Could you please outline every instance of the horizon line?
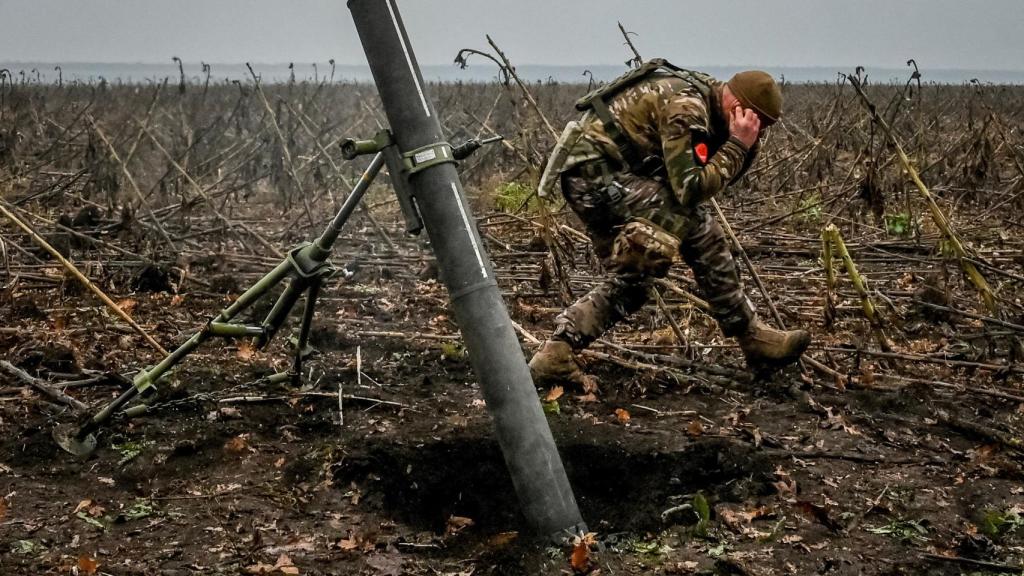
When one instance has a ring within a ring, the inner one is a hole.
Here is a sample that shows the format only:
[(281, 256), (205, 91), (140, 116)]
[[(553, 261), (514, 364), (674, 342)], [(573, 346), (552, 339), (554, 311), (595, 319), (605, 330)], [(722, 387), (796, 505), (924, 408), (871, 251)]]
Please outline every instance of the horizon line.
[[(693, 69), (710, 68), (745, 68), (750, 69), (767, 68), (814, 69), (831, 70), (861, 66), (865, 68), (877, 68), (887, 70), (910, 70), (908, 66), (872, 64), (827, 64), (801, 65), (779, 64), (706, 64), (693, 65)], [(131, 61), (77, 60), (58, 61), (52, 60), (0, 60), (0, 64), (86, 65), (136, 65), (177, 66), (173, 60), (153, 61), (143, 60)], [(230, 61), (208, 62), (201, 60), (182, 60), (183, 66), (206, 64), (212, 66), (222, 65), (229, 66), (244, 66), (248, 64), (255, 66), (286, 66), (290, 65), (312, 67), (313, 64), (329, 64), (329, 60), (312, 62), (302, 61), (255, 62), (251, 61), (229, 62)], [(528, 62), (514, 65), (518, 67), (537, 67), (541, 66), (567, 68), (608, 67), (619, 67), (626, 69), (625, 63), (600, 63), (572, 64)], [(1024, 73), (1024, 68), (980, 68), (958, 67), (929, 67), (919, 65), (920, 70)], [(456, 62), (444, 63), (421, 63), (420, 66), (439, 67), (457, 67)], [(335, 67), (368, 67), (368, 64), (343, 63), (335, 62)]]

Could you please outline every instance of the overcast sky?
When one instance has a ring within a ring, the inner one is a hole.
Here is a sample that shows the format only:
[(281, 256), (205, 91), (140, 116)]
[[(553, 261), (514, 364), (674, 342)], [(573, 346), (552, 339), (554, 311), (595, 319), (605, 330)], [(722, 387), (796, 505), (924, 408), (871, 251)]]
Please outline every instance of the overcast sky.
[[(516, 63), (582, 64), (620, 64), (627, 55), (616, 27), (617, 19), (640, 36), (634, 40), (644, 57), (662, 56), (682, 65), (846, 66), (858, 65), (900, 67), (913, 56), (923, 68), (1024, 69), (1024, 0), (620, 0), (398, 0), (421, 64), (448, 64), (461, 47), (486, 47), (484, 35), (490, 33)], [(365, 63), (344, 0), (0, 0), (0, 61), (73, 62), (167, 62), (175, 55), (189, 62), (322, 62), (333, 57), (340, 65)]]

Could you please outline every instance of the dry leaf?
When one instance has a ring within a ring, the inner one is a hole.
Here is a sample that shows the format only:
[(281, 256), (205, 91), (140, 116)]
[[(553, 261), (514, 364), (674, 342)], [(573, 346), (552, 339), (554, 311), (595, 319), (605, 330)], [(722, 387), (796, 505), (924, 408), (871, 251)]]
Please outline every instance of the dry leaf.
[(360, 547), (360, 543), (358, 539), (354, 536), (349, 538), (339, 540), (337, 544), (338, 548), (342, 550), (355, 550)]
[(89, 576), (96, 574), (99, 564), (97, 560), (87, 555), (80, 555), (78, 558), (78, 569), (80, 574), (91, 575)]
[(757, 536), (762, 534), (751, 527), (753, 520), (773, 514), (769, 508), (763, 506), (745, 510), (737, 510), (729, 508), (726, 506), (720, 506), (715, 509), (717, 514), (728, 527), (737, 533), (752, 536)]
[(573, 570), (578, 573), (586, 573), (590, 566), (590, 560), (589, 555), (590, 549), (585, 539), (583, 539), (574, 546), (572, 554), (571, 553), (570, 563)]
[(72, 514), (76, 514), (80, 511), (92, 505), (91, 499), (86, 499), (79, 502), (79, 503), (73, 511)]
[(848, 423), (844, 416), (832, 407), (827, 407), (825, 410), (827, 417), (826, 421), (822, 425), (823, 428), (838, 430), (842, 430), (850, 435), (862, 436), (862, 433), (852, 425)]
[(693, 420), (688, 424), (687, 429), (687, 434), (694, 437), (697, 437), (702, 435), (704, 431), (704, 428), (702, 424), (699, 420)]
[(0, 498), (0, 522), (4, 519), (6, 515), (8, 510), (8, 506), (6, 501), (4, 498)]
[(136, 299), (124, 299), (117, 302), (117, 306), (122, 309), (125, 313), (130, 314), (134, 311), (138, 303)]
[(618, 422), (624, 425), (630, 421), (631, 417), (628, 411), (621, 408), (617, 408), (614, 413)]
[(177, 294), (171, 298), (170, 303), (171, 306), (179, 306), (183, 303), (185, 299), (183, 295)]
[(244, 435), (239, 435), (226, 442), (223, 449), (230, 454), (237, 455), (241, 455), (245, 453), (249, 450), (249, 446)]
[(796, 481), (791, 479), (787, 482), (786, 480), (777, 481), (772, 483), (773, 487), (775, 487), (780, 496), (787, 497), (796, 494)]
[(552, 402), (557, 400), (563, 396), (564, 392), (564, 388), (561, 386), (553, 386), (544, 398), (544, 402)]
[(86, 499), (79, 502), (79, 503), (71, 514), (77, 514), (82, 511), (85, 511), (90, 517), (100, 517), (105, 511), (105, 507), (101, 506), (90, 499)]
[(293, 576), (299, 575), (299, 570), (292, 561), (286, 554), (281, 554), (278, 558), (273, 568), (279, 572), (286, 575)]
[(456, 516), (453, 515), (448, 518), (446, 529), (446, 535), (454, 535), (469, 527), (473, 526), (475, 523), (471, 518)]
[(666, 327), (662, 329), (656, 330), (653, 334), (652, 343), (658, 345), (668, 346), (676, 343), (676, 337), (672, 327)]
[(972, 462), (978, 464), (983, 464), (989, 461), (994, 455), (998, 453), (1000, 446), (996, 444), (988, 444), (986, 445), (982, 445), (975, 449), (968, 452), (971, 457)]
[(870, 366), (864, 366), (861, 371), (861, 381), (864, 385), (871, 386), (875, 381), (875, 376), (874, 372)]
[(279, 575), (298, 576), (300, 573), (298, 569), (287, 555), (281, 553), (274, 565), (267, 564), (262, 562), (246, 567), (245, 572), (249, 574), (262, 575)]
[(247, 340), (243, 340), (238, 343), (237, 355), (239, 359), (246, 361), (250, 360), (253, 356), (255, 352), (252, 346), (251, 341)]
[(743, 510), (733, 510), (723, 507), (716, 510), (718, 514), (726, 524), (750, 523), (760, 518), (768, 516), (773, 512), (766, 506), (757, 506), (759, 507)]
[(785, 498), (797, 494), (797, 484), (795, 480), (791, 478), (789, 474), (780, 467), (778, 467), (774, 472), (775, 476), (779, 478), (779, 480), (771, 483), (775, 487), (779, 494)]

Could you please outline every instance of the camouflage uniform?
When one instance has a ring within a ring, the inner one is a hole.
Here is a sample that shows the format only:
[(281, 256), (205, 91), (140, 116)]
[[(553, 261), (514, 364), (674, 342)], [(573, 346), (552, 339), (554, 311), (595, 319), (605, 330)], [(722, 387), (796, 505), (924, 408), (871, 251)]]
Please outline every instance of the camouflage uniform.
[(585, 115), (582, 137), (573, 145), (561, 175), (561, 190), (568, 204), (583, 221), (597, 253), (615, 274), (556, 317), (555, 339), (567, 341), (575, 351), (585, 347), (618, 322), (640, 308), (648, 299), (652, 278), (649, 274), (621, 270), (610, 260), (611, 248), (620, 229), (631, 218), (646, 218), (680, 239), (679, 253), (693, 271), (698, 284), (725, 335), (733, 337), (744, 332), (755, 318), (754, 308), (745, 294), (724, 233), (703, 203), (741, 176), (757, 155), (757, 144), (749, 152), (740, 142), (729, 137), (727, 121), (718, 114), (721, 83), (709, 78), (710, 91), (704, 91), (677, 76), (658, 72), (623, 90), (609, 102), (609, 109), (641, 158), (656, 157), (658, 169), (649, 174), (632, 173), (598, 120)]

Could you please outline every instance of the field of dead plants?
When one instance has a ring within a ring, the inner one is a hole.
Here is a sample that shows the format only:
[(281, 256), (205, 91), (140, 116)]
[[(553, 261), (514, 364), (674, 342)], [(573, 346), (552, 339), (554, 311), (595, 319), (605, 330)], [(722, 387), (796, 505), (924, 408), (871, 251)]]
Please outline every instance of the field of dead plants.
[[(876, 84), (873, 80), (785, 86), (786, 118), (772, 129), (756, 167), (717, 200), (735, 235), (747, 290), (765, 318), (811, 329), (815, 339), (804, 366), (761, 381), (748, 376), (737, 348), (717, 332), (684, 265), (677, 266), (650, 305), (584, 356), (597, 390), (538, 389), (592, 537), (574, 547), (550, 547), (527, 534), (425, 238), (408, 238), (386, 179), (381, 177), (347, 227), (332, 260), (340, 270), (321, 295), (301, 387), (266, 381), (292, 361), (287, 331), (261, 351), (244, 341), (212, 340), (163, 381), (140, 417), (115, 419), (86, 460), (63, 453), (50, 437), (55, 426), (78, 423), (125, 388), (136, 371), (157, 362), (281, 260), (286, 250), (318, 234), (367, 163), (343, 161), (338, 144), (345, 137), (370, 137), (385, 122), (372, 86), (334, 82), (85, 84), (41, 85), (0, 70), (0, 388), (0, 573), (7, 575), (367, 574), (482, 575), (494, 574), (1019, 575), (1024, 565), (1024, 367), (1019, 337), (1024, 336), (1024, 88), (984, 85)], [(503, 134), (459, 167), (526, 354), (531, 354), (564, 304), (586, 292), (603, 273), (576, 221), (560, 201), (541, 207), (531, 193), (553, 139), (587, 85), (434, 84), (429, 90), (451, 142)], [(273, 299), (250, 312), (258, 322)]]

